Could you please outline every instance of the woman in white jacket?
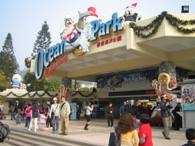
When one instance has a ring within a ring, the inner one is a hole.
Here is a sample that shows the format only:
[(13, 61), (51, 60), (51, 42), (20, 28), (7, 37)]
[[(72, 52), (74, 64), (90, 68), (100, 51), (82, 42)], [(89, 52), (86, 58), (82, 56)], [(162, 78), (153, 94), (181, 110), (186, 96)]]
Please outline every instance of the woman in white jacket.
[(88, 126), (90, 125), (92, 110), (93, 112), (93, 105), (89, 102), (87, 102), (86, 105), (85, 109), (85, 113), (86, 121), (87, 121), (85, 125), (84, 130), (88, 130)]
[(53, 129), (52, 128), (53, 132), (54, 132), (58, 131), (59, 127), (59, 113), (60, 105), (59, 105), (56, 97), (54, 98), (53, 99), (54, 102), (51, 106), (50, 116), (52, 121), (52, 125)]

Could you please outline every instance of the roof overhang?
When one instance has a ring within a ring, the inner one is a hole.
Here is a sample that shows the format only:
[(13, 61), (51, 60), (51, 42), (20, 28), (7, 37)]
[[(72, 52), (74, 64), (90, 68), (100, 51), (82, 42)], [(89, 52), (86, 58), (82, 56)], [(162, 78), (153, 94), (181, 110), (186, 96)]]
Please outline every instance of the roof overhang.
[[(116, 72), (141, 68), (159, 65), (163, 61), (170, 61), (174, 62), (177, 66), (191, 70), (195, 72), (195, 33), (185, 34), (179, 32), (164, 19), (159, 27), (158, 31), (153, 36), (146, 38), (139, 38), (135, 33), (133, 29), (126, 25), (124, 30), (117, 33), (113, 33), (107, 36), (96, 41), (91, 42), (90, 51), (82, 56), (74, 56), (72, 53), (68, 55), (68, 61), (59, 65), (53, 73), (48, 77), (66, 77), (70, 78), (81, 79), (94, 80), (96, 75), (113, 72)], [(183, 14), (178, 15), (173, 15), (178, 18), (187, 20), (191, 19), (195, 19), (195, 15)], [(157, 17), (154, 17), (149, 19), (137, 22), (136, 25), (144, 26), (148, 24)], [(111, 40), (113, 42), (105, 44)], [(195, 25), (192, 26), (195, 28)]]

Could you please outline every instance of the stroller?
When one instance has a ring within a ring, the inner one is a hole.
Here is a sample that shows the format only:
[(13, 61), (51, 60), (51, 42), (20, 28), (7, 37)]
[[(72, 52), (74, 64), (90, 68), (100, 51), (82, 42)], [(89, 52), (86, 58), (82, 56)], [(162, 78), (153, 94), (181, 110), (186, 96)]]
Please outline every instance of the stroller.
[(5, 120), (6, 118), (5, 114), (1, 111), (0, 112), (0, 120)]
[(3, 142), (4, 142), (4, 141), (8, 136), (10, 132), (10, 129), (8, 125), (6, 124), (2, 124), (4, 123), (0, 122), (0, 143)]

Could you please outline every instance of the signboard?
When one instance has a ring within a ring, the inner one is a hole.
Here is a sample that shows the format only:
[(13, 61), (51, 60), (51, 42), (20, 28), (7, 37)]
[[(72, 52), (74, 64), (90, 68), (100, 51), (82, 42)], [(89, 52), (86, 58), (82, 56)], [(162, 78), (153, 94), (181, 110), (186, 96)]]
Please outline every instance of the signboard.
[(187, 102), (193, 102), (195, 99), (195, 84), (187, 84), (182, 86), (182, 91), (181, 96), (182, 94), (182, 99), (186, 101)]
[[(76, 51), (80, 50), (82, 52), (77, 54), (83, 54), (89, 51), (89, 45), (90, 41), (92, 41), (96, 40), (100, 37), (103, 37), (113, 32), (115, 33), (119, 31), (123, 30), (123, 18), (121, 15), (119, 18), (117, 13), (112, 14), (112, 19), (106, 22), (107, 23), (103, 23), (98, 19), (97, 15), (95, 18), (97, 19), (90, 22), (85, 21), (88, 16), (94, 16), (94, 14), (92, 15), (92, 9), (88, 9), (88, 12), (80, 13), (79, 14), (79, 19), (77, 23), (76, 23), (72, 20), (71, 16), (66, 16), (65, 21), (65, 27), (62, 33), (61, 34), (61, 43), (57, 43), (57, 44), (48, 48), (39, 50), (36, 54), (35, 59), (35, 75), (36, 79), (41, 80), (46, 72), (46, 75), (48, 75), (55, 71), (58, 66), (63, 63), (68, 61), (68, 53), (74, 53), (76, 49)], [(107, 41), (99, 41), (97, 44), (97, 48), (108, 44), (112, 42), (117, 42), (122, 40), (122, 36), (116, 36), (118, 37), (113, 37), (110, 39), (105, 40)], [(64, 58), (59, 61), (56, 61), (62, 56), (64, 56)], [(93, 12), (95, 12), (94, 8), (93, 7)]]

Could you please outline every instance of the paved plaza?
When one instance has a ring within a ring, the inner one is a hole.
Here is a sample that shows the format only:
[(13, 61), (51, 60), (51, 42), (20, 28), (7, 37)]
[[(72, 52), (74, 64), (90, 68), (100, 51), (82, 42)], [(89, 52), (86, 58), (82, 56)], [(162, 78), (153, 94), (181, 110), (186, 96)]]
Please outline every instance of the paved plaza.
[[(106, 124), (106, 120), (93, 120), (91, 125), (90, 126), (88, 131), (83, 130), (83, 129), (85, 122), (84, 120), (78, 121), (71, 121), (69, 127), (69, 135), (65, 136), (64, 136), (57, 134), (53, 134), (51, 130), (52, 129), (48, 129), (40, 130), (36, 133), (29, 131), (24, 128), (24, 124), (18, 125), (17, 125), (12, 121), (6, 120), (2, 122), (9, 124), (12, 130), (10, 136), (10, 138), (3, 143), (0, 144), (0, 146), (9, 146), (13, 145), (18, 146), (33, 146), (31, 145), (38, 146), (53, 146), (51, 145), (60, 146), (107, 146), (108, 144), (109, 137), (109, 133), (115, 129), (113, 128), (108, 128)], [(180, 146), (186, 142), (185, 137), (185, 132), (183, 131), (171, 131), (171, 140), (168, 140), (164, 139), (161, 133), (161, 128), (158, 128), (154, 127), (153, 130), (153, 138), (154, 146)], [(115, 126), (116, 124), (118, 122), (115, 122)]]

